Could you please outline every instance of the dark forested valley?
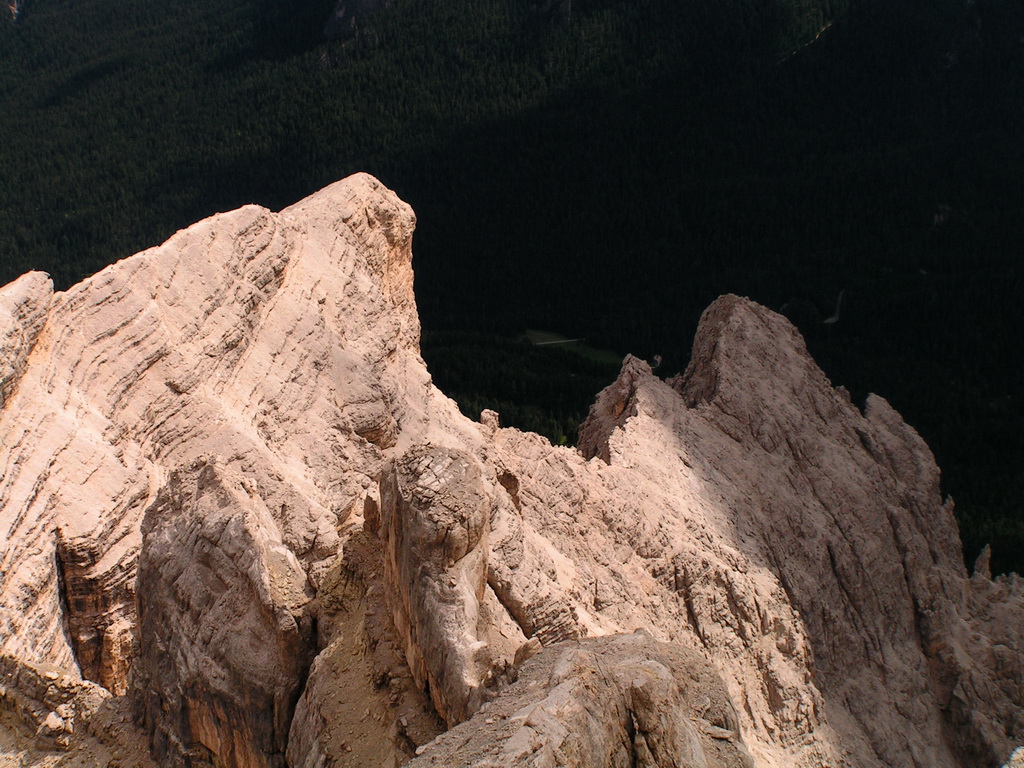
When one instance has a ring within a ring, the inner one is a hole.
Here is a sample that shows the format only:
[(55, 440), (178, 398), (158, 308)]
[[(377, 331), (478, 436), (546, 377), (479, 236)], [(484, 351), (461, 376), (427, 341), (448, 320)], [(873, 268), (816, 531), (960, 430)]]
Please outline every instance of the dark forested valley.
[[(1024, 220), (1024, 0), (579, 0), (559, 3), (513, 0), (397, 0), (373, 16), (359, 17), (339, 40), (323, 38), (333, 0), (26, 0), (0, 26), (0, 285), (29, 269), (47, 270), (61, 289), (211, 213), (253, 201), (277, 209), (355, 170), (371, 171), (413, 205), (418, 215), (415, 264), (426, 359), (438, 384), (472, 416), (491, 406), (509, 423), (570, 443), (596, 391), (613, 379), (618, 367), (591, 348), (663, 358), (659, 374), (682, 371), (700, 312), (721, 292), (745, 294), (793, 319), (828, 375), (861, 402), (869, 390), (885, 396), (932, 446), (957, 505), (968, 563), (991, 541), (994, 569), (1024, 571), (1024, 364), (1019, 353)], [(532, 345), (523, 334), (531, 328), (587, 340), (587, 348)]]

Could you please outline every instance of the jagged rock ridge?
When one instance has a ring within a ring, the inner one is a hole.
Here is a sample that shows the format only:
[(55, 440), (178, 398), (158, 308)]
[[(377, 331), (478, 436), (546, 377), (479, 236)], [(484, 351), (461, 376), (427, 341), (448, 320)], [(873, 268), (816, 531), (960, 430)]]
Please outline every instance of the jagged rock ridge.
[[(37, 272), (0, 289), (0, 526), (6, 534), (0, 574), (0, 652), (17, 666), (49, 664), (94, 681), (132, 707), (161, 765), (310, 766), (404, 763), (446, 727), (464, 723), (417, 758), (430, 765), (495, 758), (513, 765), (671, 765), (683, 753), (699, 764), (776, 766), (997, 765), (1024, 739), (1024, 588), (1019, 578), (964, 573), (951, 503), (940, 499), (935, 461), (922, 441), (881, 398), (871, 397), (862, 413), (824, 378), (789, 321), (742, 298), (723, 296), (704, 314), (688, 372), (665, 383), (633, 357), (595, 403), (575, 451), (499, 425), (494, 413), (472, 423), (432, 385), (420, 355), (411, 266), (412, 211), (373, 178), (358, 174), (276, 214), (255, 206), (210, 218), (60, 294)], [(31, 701), (11, 677), (5, 701)], [(693, 696), (687, 680), (700, 680), (708, 701)], [(584, 722), (593, 740), (568, 738)], [(44, 703), (19, 708), (48, 716)]]

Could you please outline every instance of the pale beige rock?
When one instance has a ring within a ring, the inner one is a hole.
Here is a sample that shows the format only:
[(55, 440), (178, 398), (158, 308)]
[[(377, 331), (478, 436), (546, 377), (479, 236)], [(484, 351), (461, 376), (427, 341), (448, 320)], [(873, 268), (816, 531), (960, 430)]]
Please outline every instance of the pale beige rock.
[[(970, 765), (996, 762), (1004, 749), (1020, 728), (1021, 672), (979, 662), (978, 650), (996, 640), (972, 618), (951, 505), (940, 500), (935, 462), (919, 437), (879, 398), (870, 398), (863, 417), (841, 392), (834, 391), (808, 357), (795, 330), (784, 319), (745, 300), (725, 296), (704, 314), (689, 372), (672, 383), (685, 407), (675, 406), (642, 364), (627, 365), (616, 387), (601, 398), (592, 425), (584, 430), (591, 450), (653, 478), (664, 488), (688, 475), (705, 488), (701, 527), (735, 552), (734, 571), (762, 573), (791, 607), (789, 617), (759, 597), (750, 605), (733, 593), (742, 576), (685, 574), (680, 595), (693, 605), (691, 622), (714, 659), (723, 657), (723, 648), (754, 646), (776, 626), (783, 631), (772, 654), (760, 656), (753, 669), (770, 670), (773, 662), (787, 659), (782, 687), (766, 679), (762, 701), (751, 684), (736, 692), (746, 711), (770, 730), (780, 729), (784, 743), (827, 722), (835, 736), (816, 736), (855, 765)], [(1008, 588), (994, 603), (1016, 618), (999, 625), (999, 644), (1020, 658), (1021, 597)], [(663, 474), (668, 445), (677, 453), (675, 471)], [(1005, 681), (998, 692), (987, 689), (993, 680)]]
[(52, 283), (46, 273), (30, 272), (6, 286), (0, 288), (0, 408), (11, 393), (24, 369), (28, 358), (45, 323), (53, 291)]
[(417, 684), (428, 689), (437, 711), (450, 725), (460, 722), (476, 711), (487, 697), (486, 690), (513, 660), (515, 652), (527, 639), (498, 603), (487, 582), (488, 528), (498, 506), (497, 494), (480, 462), (464, 451), (424, 444), (415, 446), (393, 462), (382, 477), (380, 516), (372, 522), (383, 544), (385, 583), (396, 629), (405, 642), (404, 652)]
[(33, 765), (67, 768), (108, 768), (111, 764), (129, 768), (152, 768), (155, 764), (149, 758), (145, 736), (132, 722), (122, 699), (117, 699), (100, 686), (48, 665), (34, 665), (6, 656), (0, 656), (0, 768), (12, 768)]
[(1019, 747), (1010, 756), (1007, 762), (1002, 768), (1024, 768), (1024, 747)]
[[(359, 521), (366, 500), (374, 497), (385, 450), (403, 435), (408, 444), (433, 434), (460, 444), (477, 430), (434, 388), (418, 354), (419, 325), (413, 300), (410, 241), (414, 220), (411, 210), (367, 175), (343, 181), (276, 215), (254, 205), (199, 223), (157, 248), (124, 260), (53, 299), (43, 330), (38, 332), (28, 368), (15, 358), (20, 377), (0, 415), (3, 472), (0, 476), (0, 529), (4, 534), (0, 578), (0, 644), (4, 653), (82, 671), (116, 691), (123, 688), (133, 633), (134, 566), (141, 544), (141, 522), (173, 471), (204, 456), (217, 457), (242, 476), (278, 527), (283, 545), (298, 561), (313, 587), (340, 552), (339, 531), (348, 519)], [(20, 333), (18, 350), (27, 349), (41, 324), (31, 312), (19, 310)], [(3, 290), (23, 307), (39, 279), (29, 276)]]
[(740, 742), (738, 722), (729, 697), (716, 671), (700, 653), (655, 641), (644, 633), (560, 643), (546, 649), (523, 666), (518, 680), (497, 699), (485, 705), (473, 719), (454, 728), (431, 743), (409, 767), (446, 766), (584, 768), (595, 766), (650, 768), (744, 768), (752, 764)]
[(69, 745), (69, 738), (77, 728), (82, 730), (91, 718), (110, 697), (109, 692), (99, 686), (66, 674), (58, 668), (43, 665), (38, 666), (7, 656), (0, 656), (0, 709), (12, 716), (26, 732), (33, 735), (36, 746), (65, 750)]
[[(556, 640), (645, 629), (659, 639), (706, 650), (727, 682), (739, 707), (748, 744), (765, 765), (821, 764), (836, 757), (835, 736), (821, 715), (821, 695), (810, 682), (811, 651), (801, 622), (769, 568), (745, 556), (729, 536), (721, 510), (708, 501), (717, 500), (684, 465), (662, 426), (654, 419), (638, 424), (637, 434), (649, 441), (627, 467), (586, 461), (574, 453), (512, 430), (503, 430), (496, 439), (495, 454), (500, 453), (502, 470), (517, 478), (519, 514), (496, 526), (491, 572), (495, 590), (530, 635)], [(673, 405), (679, 397), (638, 361), (629, 361), (619, 383), (638, 375), (633, 394), (662, 398), (635, 404), (648, 413)]]
[[(545, 688), (535, 730), (500, 744), (517, 750), (537, 734), (552, 756), (583, 701), (631, 714), (573, 754), (611, 766), (628, 742), (633, 760), (664, 765), (670, 751), (713, 765), (713, 742), (747, 749), (757, 766), (998, 766), (1024, 738), (1024, 589), (1019, 578), (989, 579), (983, 562), (970, 579), (962, 568), (951, 504), (940, 499), (935, 461), (920, 439), (881, 398), (870, 398), (863, 414), (825, 380), (787, 320), (741, 298), (724, 296), (705, 313), (686, 375), (665, 383), (633, 357), (597, 401), (581, 433), (581, 453), (501, 425), (497, 413), (472, 424), (433, 386), (420, 356), (411, 264), (412, 211), (371, 177), (357, 174), (277, 214), (255, 206), (212, 217), (52, 298), (46, 277), (32, 274), (0, 290), (0, 652), (25, 664), (53, 665), (75, 680), (82, 674), (118, 694), (129, 685), (161, 764), (238, 766), (400, 764), (448, 725), (472, 718), (459, 734), (487, 733), (487, 708), (503, 708), (518, 673), (549, 662), (552, 644), (581, 642), (603, 681), (575, 699)], [(671, 710), (681, 677), (712, 664), (735, 708), (735, 720), (693, 718), (693, 709)], [(601, 673), (606, 650), (638, 629), (688, 656), (685, 664), (638, 661)], [(583, 664), (571, 679), (590, 679)]]

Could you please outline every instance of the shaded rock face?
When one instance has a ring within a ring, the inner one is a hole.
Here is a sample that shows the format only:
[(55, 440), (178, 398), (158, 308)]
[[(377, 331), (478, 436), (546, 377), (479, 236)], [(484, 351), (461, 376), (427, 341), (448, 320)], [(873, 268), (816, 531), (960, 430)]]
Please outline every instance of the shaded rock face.
[(63, 604), (66, 610), (67, 635), (83, 677), (98, 683), (114, 694), (121, 695), (127, 692), (128, 671), (135, 652), (134, 646), (136, 617), (135, 582), (138, 552), (134, 547), (122, 550), (117, 563), (103, 562), (103, 540), (87, 536), (67, 539), (58, 529), (56, 543), (57, 573), (58, 585), (62, 588)]
[(175, 472), (144, 518), (142, 556), (138, 572), (140, 635), (144, 640), (133, 680), (142, 698), (142, 715), (151, 734), (153, 756), (163, 765), (186, 765), (198, 761), (243, 766), (283, 766), (293, 708), (312, 656), (311, 618), (303, 612), (312, 594), (297, 557), (284, 545), (280, 531), (269, 510), (242, 475), (202, 459), (189, 467)]
[[(862, 416), (844, 394), (831, 389), (808, 357), (796, 332), (778, 317), (738, 299), (726, 298), (707, 311), (695, 344), (695, 356), (707, 356), (714, 364), (693, 367), (672, 384), (692, 410), (729, 436), (746, 429), (746, 461), (735, 455), (718, 464), (719, 486), (729, 490), (747, 482), (744, 495), (734, 492), (728, 502), (737, 521), (745, 517), (758, 521), (753, 532), (806, 626), (814, 655), (814, 677), (835, 728), (859, 733), (882, 764), (994, 764), (1004, 755), (1007, 731), (1019, 738), (1020, 692), (1009, 698), (994, 690), (968, 683), (978, 672), (975, 661), (990, 648), (991, 639), (967, 623), (981, 601), (967, 593), (952, 504), (939, 496), (939, 472), (927, 447), (882, 398), (869, 396)], [(767, 350), (756, 366), (749, 350)], [(1010, 646), (1021, 649), (1020, 634)], [(1019, 596), (1008, 604), (1020, 609)]]
[(478, 461), (460, 451), (419, 445), (402, 456), (387, 471), (381, 485), (380, 537), (385, 544), (386, 583), (397, 631), (406, 639), (405, 655), (418, 682), (429, 687), (436, 708), (450, 724), (465, 720), (473, 707), (470, 700), (481, 676), (473, 657), (478, 621), (478, 605), (485, 595), (485, 549), (482, 545), (491, 512), (491, 502)]
[[(254, 206), (210, 218), (60, 294), (35, 273), (0, 290), (0, 654), (21, 665), (49, 665), (133, 704), (153, 754), (165, 766), (402, 765), (446, 727), (461, 724), (418, 759), (431, 764), (865, 766), (998, 766), (1024, 739), (1024, 585), (1017, 576), (991, 580), (982, 562), (970, 579), (962, 567), (951, 502), (941, 500), (934, 460), (921, 440), (881, 398), (870, 397), (862, 413), (824, 378), (789, 321), (745, 299), (723, 296), (704, 315), (686, 374), (665, 382), (634, 357), (595, 402), (576, 451), (500, 425), (496, 413), (471, 423), (432, 384), (419, 354), (411, 259), (413, 213), (373, 178), (358, 174), (276, 214)], [(31, 676), (13, 675), (4, 700), (32, 703)]]
[[(793, 611), (775, 647), (784, 657), (794, 644), (787, 636), (797, 626), (809, 653), (789, 670), (806, 676), (803, 686), (768, 688), (765, 703), (776, 722), (799, 724), (804, 712), (791, 710), (802, 698), (813, 705), (808, 722), (828, 723), (855, 764), (908, 765), (981, 765), (997, 763), (1020, 737), (1020, 688), (1007, 698), (1005, 688), (970, 682), (979, 672), (976, 662), (1003, 642), (1020, 652), (1021, 634), (1012, 639), (992, 624), (986, 630), (971, 616), (993, 605), (1020, 615), (1020, 580), (965, 579), (951, 503), (940, 498), (938, 469), (922, 439), (880, 398), (871, 396), (862, 415), (841, 390), (834, 391), (808, 356), (799, 335), (783, 318), (738, 297), (723, 297), (705, 312), (694, 346), (693, 363), (684, 375), (664, 384), (652, 381), (644, 364), (628, 361), (618, 382), (602, 394), (582, 432), (581, 446), (615, 465), (625, 464), (653, 475), (664, 462), (651, 449), (674, 446), (679, 470), (715, 491), (720, 530), (744, 569), (765, 567)], [(687, 602), (690, 623), (709, 651), (731, 644), (705, 600), (726, 603), (726, 635), (735, 631), (746, 646), (766, 627), (762, 601), (751, 604), (728, 594), (741, 579), (725, 576), (709, 561), (708, 576), (687, 567), (673, 575)], [(987, 662), (982, 677), (1020, 680), (1020, 674)], [(744, 704), (755, 718), (763, 717), (761, 707), (745, 692)], [(983, 597), (970, 587), (975, 583), (1000, 592)], [(673, 436), (652, 444), (653, 429)]]
[(496, 675), (506, 670), (526, 638), (497, 601), (487, 582), (488, 528), (498, 506), (497, 495), (480, 462), (465, 451), (426, 444), (417, 445), (393, 462), (382, 479), (380, 520), (373, 523), (384, 546), (385, 583), (396, 628), (405, 639), (405, 656), (419, 685), (429, 690), (438, 713), (451, 725), (460, 722), (477, 710), (488, 694), (481, 688), (493, 686)]

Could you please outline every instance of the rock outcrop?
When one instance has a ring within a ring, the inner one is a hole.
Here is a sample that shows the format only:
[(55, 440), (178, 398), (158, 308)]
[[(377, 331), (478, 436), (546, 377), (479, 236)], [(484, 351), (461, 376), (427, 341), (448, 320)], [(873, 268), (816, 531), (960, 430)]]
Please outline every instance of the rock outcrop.
[[(684, 563), (681, 589), (695, 630), (714, 657), (722, 647), (755, 649), (758, 623), (786, 627), (784, 634), (754, 668), (786, 672), (764, 680), (762, 701), (742, 693), (745, 709), (769, 727), (791, 735), (827, 724), (835, 732), (836, 762), (844, 752), (857, 765), (981, 765), (997, 763), (1010, 744), (999, 729), (1019, 740), (1018, 707), (1000, 692), (969, 682), (977, 672), (976, 662), (1004, 641), (1019, 654), (1021, 637), (996, 639), (971, 618), (982, 605), (1020, 611), (1020, 584), (1015, 578), (1003, 582), (1003, 600), (972, 595), (962, 564), (951, 504), (941, 500), (935, 461), (918, 435), (880, 398), (871, 396), (862, 415), (841, 390), (834, 391), (808, 356), (796, 331), (782, 318), (737, 297), (723, 297), (703, 315), (688, 373), (663, 385), (651, 379), (643, 363), (627, 364), (618, 382), (601, 396), (581, 441), (586, 450), (655, 478), (664, 466), (666, 445), (677, 447), (676, 471), (663, 477), (662, 486), (687, 475), (714, 492), (718, 531), (727, 531), (728, 555), (739, 560), (723, 569), (703, 552), (693, 566)], [(727, 570), (756, 570), (786, 602), (783, 616), (765, 616), (766, 600), (729, 596), (744, 579), (729, 576)], [(650, 439), (656, 430), (667, 430), (675, 439)], [(692, 577), (707, 568), (712, 576)]]
[(423, 444), (412, 447), (385, 471), (381, 484), (381, 507), (379, 520), (370, 520), (384, 547), (385, 586), (395, 627), (405, 640), (404, 654), (417, 683), (429, 690), (437, 713), (451, 725), (465, 720), (487, 699), (481, 685), (493, 685), (495, 674), (505, 670), (514, 660), (514, 654), (527, 640), (499, 603), (487, 584), (488, 530), (496, 509), (495, 490), (487, 481), (484, 466), (464, 451)]
[(134, 683), (142, 698), (142, 716), (153, 738), (152, 752), (161, 765), (171, 766), (205, 762), (254, 767), (282, 767), (293, 709), (312, 658), (311, 619), (306, 610), (312, 591), (297, 557), (282, 542), (280, 530), (264, 500), (242, 474), (217, 465), (216, 460), (201, 460), (174, 473), (144, 517), (142, 554), (137, 580), (140, 599), (139, 634), (144, 640), (137, 663)]
[(4, 768), (29, 765), (63, 766), (67, 768), (105, 768), (116, 765), (126, 768), (154, 768), (144, 738), (132, 724), (125, 702), (97, 684), (84, 680), (77, 674), (48, 665), (36, 665), (3, 655), (0, 659), (0, 763)]
[(635, 766), (639, 768), (702, 766), (709, 768), (746, 768), (752, 761), (738, 740), (738, 719), (721, 679), (703, 655), (676, 645), (658, 643), (643, 633), (589, 639), (554, 645), (523, 664), (517, 682), (499, 698), (484, 706), (473, 719), (438, 737), (409, 768), (453, 766), (577, 766)]
[(100, 686), (48, 665), (38, 666), (9, 657), (0, 657), (0, 709), (34, 736), (37, 744), (58, 749), (68, 748), (76, 730), (82, 731), (89, 720), (111, 696), (110, 692)]
[(126, 694), (129, 666), (135, 654), (134, 641), (136, 618), (135, 580), (138, 554), (136, 547), (116, 548), (116, 560), (107, 559), (109, 542), (91, 535), (67, 536), (58, 528), (56, 540), (57, 579), (66, 612), (66, 633), (83, 677), (100, 684), (116, 695)]
[[(111, 711), (130, 706), (155, 758), (165, 766), (402, 765), (420, 751), (419, 764), (867, 766), (996, 766), (1024, 741), (1024, 584), (1017, 576), (992, 579), (981, 561), (970, 578), (963, 568), (951, 502), (940, 498), (936, 463), (920, 438), (882, 398), (870, 397), (862, 412), (817, 369), (789, 321), (743, 298), (724, 296), (704, 313), (687, 373), (664, 382), (638, 359), (627, 358), (618, 379), (598, 395), (576, 451), (499, 425), (496, 413), (471, 423), (433, 386), (420, 355), (411, 263), (412, 211), (370, 176), (356, 175), (276, 214), (253, 205), (200, 222), (160, 246), (118, 263), (62, 294), (35, 272), (0, 290), (0, 655), (17, 668), (53, 668), (108, 698)], [(3, 699), (45, 721), (50, 714), (14, 675)]]

